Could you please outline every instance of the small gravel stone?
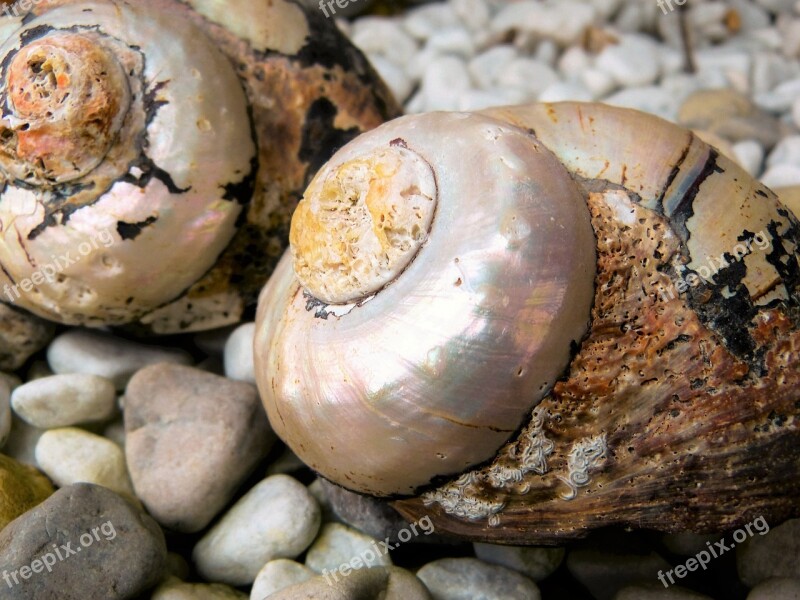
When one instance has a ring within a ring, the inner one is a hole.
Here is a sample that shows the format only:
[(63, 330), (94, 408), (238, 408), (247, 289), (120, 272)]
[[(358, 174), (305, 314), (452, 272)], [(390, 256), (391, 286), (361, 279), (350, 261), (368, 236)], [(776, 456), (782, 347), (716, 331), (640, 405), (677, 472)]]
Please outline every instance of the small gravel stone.
[(447, 3), (433, 3), (409, 11), (406, 15), (403, 24), (406, 31), (419, 40), (426, 40), (442, 29), (450, 26), (457, 25), (459, 21), (457, 16), (452, 6)]
[[(402, 103), (408, 97), (412, 90), (413, 86), (412, 82), (401, 67), (381, 56), (374, 56), (369, 59), (372, 65), (392, 92), (393, 96)], [(252, 346), (250, 348), (250, 363), (249, 368), (252, 377)], [(252, 337), (249, 339), (252, 344)]]
[(417, 51), (417, 42), (404, 30), (400, 24), (394, 21), (375, 17), (365, 17), (355, 22), (351, 36), (351, 40), (363, 51), (370, 55), (381, 55), (398, 65), (402, 65), (412, 58)]
[(272, 594), (291, 586), (314, 578), (317, 574), (306, 566), (290, 559), (278, 559), (269, 562), (259, 571), (250, 593), (250, 600), (263, 600)]
[[(327, 577), (319, 576), (305, 582), (293, 585), (269, 596), (269, 600), (366, 600), (370, 599), (391, 600), (431, 600), (432, 596), (421, 582), (411, 572), (395, 567), (376, 567), (368, 569), (361, 569), (351, 572), (346, 576), (339, 574), (331, 574)], [(471, 596), (475, 600), (478, 596)]]
[(463, 60), (453, 56), (442, 56), (433, 60), (426, 69), (422, 81), (421, 91), (424, 98), (425, 110), (429, 111), (440, 110), (456, 110), (459, 92), (464, 92), (470, 89), (470, 78)]
[(614, 596), (614, 600), (713, 600), (711, 597), (697, 593), (685, 588), (677, 586), (671, 586), (665, 589), (662, 584), (643, 584), (641, 585), (625, 587)]
[(539, 94), (538, 101), (541, 102), (581, 101), (591, 101), (593, 98), (591, 93), (583, 84), (576, 82), (572, 82), (556, 81), (548, 86)]
[(611, 600), (618, 591), (624, 587), (641, 582), (647, 584), (657, 581), (658, 570), (666, 571), (672, 567), (659, 555), (652, 551), (649, 555), (617, 554), (596, 550), (577, 550), (569, 553), (567, 560), (568, 569), (576, 579), (588, 589), (597, 600)]
[(49, 480), (33, 467), (20, 463), (5, 455), (0, 454), (0, 531), (4, 528), (7, 524), (45, 500), (54, 492), (53, 487)]
[(96, 375), (82, 374), (63, 374), (42, 378), (22, 385), (13, 392), (11, 402), (16, 414), (33, 426), (44, 429), (63, 427), (93, 421), (104, 421), (112, 416), (116, 407), (116, 396), (114, 384), (108, 379)]
[(747, 140), (733, 144), (733, 149), (737, 162), (742, 165), (749, 174), (756, 178), (760, 174), (764, 159), (764, 151), (761, 145), (756, 140)]
[(787, 164), (779, 164), (772, 167), (768, 168), (762, 176), (761, 181), (768, 187), (773, 188), (788, 187), (800, 185), (800, 166)]
[(658, 77), (660, 73), (660, 64), (657, 45), (649, 38), (639, 35), (630, 34), (621, 36), (619, 44), (608, 46), (598, 55), (595, 66), (611, 75), (618, 84), (625, 86), (640, 86), (652, 84)]
[(49, 346), (47, 354), (49, 364), (55, 373), (87, 373), (105, 377), (113, 381), (117, 389), (123, 389), (132, 375), (138, 370), (148, 365), (163, 362), (179, 364), (191, 364), (191, 358), (186, 352), (176, 349), (170, 349), (158, 346), (147, 346), (102, 333), (75, 329), (58, 336)]
[(485, 562), (502, 566), (515, 570), (538, 582), (544, 580), (557, 570), (565, 557), (565, 548), (504, 546), (482, 543), (475, 543), (474, 548), (476, 556)]
[(251, 384), (228, 379), (185, 366), (162, 363), (139, 370), (126, 388), (125, 430), (126, 434), (125, 453), (136, 492), (154, 518), (165, 526), (180, 532), (195, 532), (204, 528), (232, 497), (237, 488), (267, 454), (275, 439), (255, 387)]
[(467, 67), (470, 75), (475, 83), (482, 88), (488, 88), (492, 86), (496, 83), (498, 73), (508, 64), (518, 56), (517, 50), (513, 47), (508, 45), (497, 45), (479, 54), (470, 60)]
[(565, 46), (576, 42), (595, 18), (594, 8), (586, 3), (570, 0), (560, 0), (556, 3), (548, 4), (527, 0), (506, 4), (492, 19), (491, 29), (495, 34), (503, 36), (518, 30), (528, 33), (537, 38), (551, 39)]
[(549, 66), (528, 58), (516, 58), (504, 66), (498, 75), (497, 82), (500, 86), (518, 89), (525, 91), (529, 98), (533, 100), (550, 85), (558, 81), (558, 77), (554, 70)]
[(784, 138), (776, 145), (770, 153), (766, 163), (768, 168), (781, 164), (800, 166), (800, 135), (792, 135)]
[(617, 85), (613, 77), (608, 73), (597, 68), (588, 68), (580, 74), (580, 80), (583, 84), (592, 94), (596, 99), (607, 95), (616, 89)]
[(315, 538), (320, 526), (320, 510), (318, 504), (301, 483), (287, 475), (275, 475), (263, 480), (244, 495), (200, 541), (194, 549), (193, 557), (198, 570), (206, 579), (238, 586), (251, 584), (264, 564), (277, 558), (295, 558), (307, 548)]
[(127, 470), (124, 454), (121, 448), (111, 441), (102, 437), (77, 428), (63, 428), (46, 431), (38, 441), (35, 452), (37, 464), (53, 481), (60, 488), (79, 482), (88, 482), (103, 486), (124, 495), (134, 496)]
[(634, 109), (651, 113), (666, 119), (674, 120), (677, 114), (678, 108), (674, 95), (663, 89), (655, 86), (623, 89), (606, 98), (604, 102), (611, 105)]
[(751, 590), (746, 600), (800, 600), (800, 579), (780, 578), (772, 578), (761, 583)]
[(324, 524), (319, 535), (307, 552), (305, 565), (317, 573), (324, 573), (328, 571), (334, 571), (344, 564), (350, 564), (353, 569), (368, 568), (375, 566), (391, 566), (392, 562), (387, 549), (383, 546), (379, 545), (377, 540), (345, 525), (337, 523)]
[(491, 16), (491, 11), (486, 0), (452, 0), (451, 4), (455, 13), (461, 22), (468, 26), (473, 32), (481, 32), (488, 26)]
[(740, 578), (744, 584), (751, 588), (767, 579), (775, 577), (783, 577), (800, 579), (800, 519), (793, 519), (771, 529), (765, 534), (761, 534), (763, 527), (759, 530), (760, 535), (752, 537), (736, 547), (737, 568)]
[(236, 328), (227, 339), (224, 348), (224, 374), (230, 379), (251, 383), (255, 383), (253, 351), (253, 343), (255, 331), (255, 323), (246, 323)]
[(443, 54), (453, 54), (468, 58), (472, 57), (475, 52), (475, 43), (473, 39), (473, 35), (462, 26), (457, 25), (448, 27), (440, 31), (433, 37), (428, 40), (427, 46)]
[(541, 596), (538, 588), (534, 582), (516, 572), (506, 568), (489, 564), (473, 558), (445, 558), (427, 564), (418, 571), (417, 576), (428, 588), (434, 600), (473, 600), (477, 598), (484, 600), (539, 600)]
[[(41, 504), (18, 518), (0, 532), (0, 572), (19, 574), (17, 583), (2, 593), (5, 600), (83, 600), (87, 599), (118, 600), (134, 598), (157, 583), (162, 577), (166, 556), (166, 546), (163, 533), (153, 520), (113, 492), (103, 487), (90, 484), (77, 484), (60, 489)], [(56, 556), (54, 546), (60, 546), (61, 561)]]
[[(248, 596), (227, 585), (219, 584), (204, 584), (186, 583), (175, 577), (169, 577), (152, 593), (151, 600), (246, 600)], [(263, 600), (265, 595), (258, 599)]]

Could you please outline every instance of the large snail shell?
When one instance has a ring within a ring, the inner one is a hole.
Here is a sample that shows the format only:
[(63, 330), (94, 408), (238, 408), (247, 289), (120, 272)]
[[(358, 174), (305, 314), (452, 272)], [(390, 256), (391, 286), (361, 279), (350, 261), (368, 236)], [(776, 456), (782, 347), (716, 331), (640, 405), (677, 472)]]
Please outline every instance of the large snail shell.
[(211, 328), (237, 322), (251, 305), (286, 244), (289, 216), (309, 175), (339, 146), (397, 111), (378, 78), (329, 23), (287, 0), (222, 2), (162, 0), (80, 2), (73, 0), (45, 0), (33, 4), (31, 14), (2, 18), (2, 31), (14, 30), (1, 49), (0, 79), (5, 113), (0, 140), (0, 170), (5, 182), (0, 198), (2, 284), (10, 289), (2, 298), (50, 319), (70, 324), (117, 325), (135, 322), (158, 333)]
[[(341, 261), (322, 262), (328, 276), (307, 277), (302, 240), (325, 238), (301, 208), (315, 203), (325, 186), (311, 185), (292, 228), (295, 277), (288, 257), (262, 294), (256, 340), (256, 374), (274, 428), (306, 462), (339, 485), (376, 494), (405, 494), (425, 479), (434, 485), (394, 504), (408, 519), (429, 515), (439, 530), (475, 539), (519, 543), (552, 542), (612, 524), (671, 530), (719, 531), (760, 515), (779, 520), (796, 512), (800, 458), (797, 415), (800, 410), (800, 225), (773, 193), (689, 132), (642, 113), (598, 105), (568, 103), (487, 110), (474, 116), (437, 114), (406, 118), (384, 126), (346, 146), (318, 176), (338, 172), (343, 161), (369, 154), (396, 138), (416, 152), (412, 137), (433, 128), (442, 143), (420, 153), (443, 178), (431, 232), (407, 267), (368, 300), (349, 305), (327, 305), (313, 295), (351, 270)], [(490, 279), (503, 237), (497, 227), (514, 195), (533, 190), (536, 198), (515, 252), (529, 263), (506, 262), (510, 276), (495, 293), (509, 298), (485, 311), (488, 296), (461, 291), (464, 281)], [(480, 123), (515, 139), (530, 152), (514, 156), (516, 185), (505, 171), (506, 154), (497, 154), (493, 136), (467, 136), (465, 123)], [(429, 355), (433, 339), (423, 334), (478, 316), (496, 325), (438, 343), (456, 351)], [(481, 254), (488, 269), (471, 271), (459, 287), (424, 287), (429, 281), (451, 281), (453, 252)], [(544, 388), (519, 387), (518, 368), (533, 369), (561, 354), (576, 339), (567, 364), (557, 360)], [(508, 398), (524, 398), (529, 407), (518, 432), (505, 421), (476, 420), (474, 416), (503, 415)], [(529, 355), (541, 322), (558, 321), (562, 346)], [(440, 211), (475, 213), (474, 229), (437, 227)], [(457, 448), (478, 466), (454, 474), (455, 463), (430, 461), (436, 443), (446, 457)], [(558, 296), (566, 287), (538, 288), (539, 274), (560, 270), (557, 279), (592, 295), (588, 306), (582, 293)], [(586, 269), (582, 263), (586, 212), (593, 228), (594, 267)], [(537, 236), (537, 226), (560, 217), (564, 237)], [(526, 313), (531, 292), (550, 315)], [(443, 415), (442, 438), (434, 441), (431, 415)], [(583, 202), (569, 221), (564, 207), (573, 205), (576, 189)], [(383, 172), (363, 177), (392, 190)], [(405, 361), (386, 362), (401, 347)], [(425, 412), (416, 408), (420, 397), (428, 401)], [(450, 196), (444, 179), (460, 190)], [(508, 443), (492, 451), (503, 435)]]
[[(302, 278), (314, 283), (326, 275), (335, 283), (336, 306), (325, 306), (316, 299), (330, 295), (309, 293), (291, 281), (291, 265), (287, 257), (264, 292), (256, 348), (263, 370), (262, 389), (271, 418), (290, 445), (300, 447), (304, 459), (320, 473), (360, 491), (377, 494), (411, 493), (441, 475), (458, 473), (489, 458), (524, 423), (532, 406), (552, 387), (588, 326), (595, 258), (588, 210), (576, 185), (554, 157), (526, 133), (487, 118), (468, 115), (433, 115), (403, 118), (362, 137), (342, 151), (317, 174), (295, 216), (292, 234), (295, 263)], [(384, 287), (383, 269), (392, 276), (392, 246), (409, 246), (413, 254), (397, 265), (403, 273)], [(429, 230), (404, 225), (403, 204), (413, 210), (433, 212)], [(361, 247), (352, 237), (353, 221), (367, 221)], [(370, 247), (365, 240), (373, 231), (387, 242)], [(342, 220), (351, 230), (340, 232), (325, 221)], [(464, 173), (460, 166), (466, 161), (483, 167)], [(285, 313), (281, 319), (263, 317), (272, 312)], [(402, 180), (392, 189), (385, 181)], [(362, 168), (366, 179), (357, 179)]]

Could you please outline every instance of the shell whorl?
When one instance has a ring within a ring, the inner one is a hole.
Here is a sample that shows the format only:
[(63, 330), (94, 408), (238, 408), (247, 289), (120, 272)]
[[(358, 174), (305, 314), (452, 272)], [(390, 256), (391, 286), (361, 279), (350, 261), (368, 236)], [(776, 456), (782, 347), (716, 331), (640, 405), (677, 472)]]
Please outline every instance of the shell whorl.
[[(352, 302), (329, 305), (297, 283), (288, 254), (261, 295), (255, 348), (260, 366), (257, 381), (276, 432), (309, 464), (326, 477), (356, 490), (379, 495), (409, 494), (436, 479), (485, 461), (525, 423), (533, 406), (547, 393), (568, 363), (587, 326), (594, 279), (594, 241), (586, 205), (575, 183), (552, 155), (524, 130), (483, 117), (466, 114), (434, 114), (401, 118), (361, 137), (341, 150), (318, 174), (301, 203), (291, 236), (296, 254), (320, 241), (320, 220), (308, 217), (311, 212), (337, 201), (346, 207), (367, 205), (370, 193), (386, 194), (370, 204), (381, 209), (394, 205), (400, 222), (408, 202), (410, 223), (417, 221), (414, 209), (421, 201), (431, 205), (430, 231), (415, 237), (403, 262), (386, 270), (365, 268), (354, 297), (342, 296)], [(374, 236), (383, 212), (362, 210), (370, 225), (353, 228), (351, 244), (360, 248)], [(352, 175), (353, 165), (376, 164), (398, 179), (385, 179), (380, 171), (356, 183), (336, 179)], [(318, 275), (333, 281), (343, 276), (339, 252), (331, 261), (322, 256)], [(353, 220), (349, 211), (332, 212), (327, 234), (340, 241), (338, 226)], [(463, 165), (481, 165), (465, 172)]]

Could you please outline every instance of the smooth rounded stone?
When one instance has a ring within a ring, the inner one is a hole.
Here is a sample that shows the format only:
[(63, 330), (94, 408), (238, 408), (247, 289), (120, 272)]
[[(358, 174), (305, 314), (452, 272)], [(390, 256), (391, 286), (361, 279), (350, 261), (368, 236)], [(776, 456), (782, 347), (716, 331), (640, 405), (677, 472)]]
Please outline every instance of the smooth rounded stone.
[(398, 65), (403, 65), (411, 59), (417, 51), (418, 47), (417, 42), (404, 30), (399, 22), (393, 20), (376, 17), (366, 17), (354, 22), (351, 34), (351, 41), (364, 52), (370, 55), (381, 55)]
[(793, 122), (796, 127), (800, 128), (800, 97), (792, 104), (791, 114)]
[(740, 579), (747, 586), (752, 588), (769, 578), (782, 577), (800, 579), (800, 519), (794, 519), (785, 522), (779, 526), (769, 529), (767, 533), (752, 537), (743, 543), (736, 546), (736, 553), (737, 567)]
[(733, 149), (736, 161), (752, 176), (757, 178), (761, 172), (762, 167), (764, 160), (764, 149), (756, 140), (744, 140), (733, 145)]
[(727, 0), (727, 4), (729, 8), (735, 10), (739, 15), (741, 26), (740, 32), (744, 32), (766, 28), (771, 25), (771, 20), (766, 10), (765, 10), (756, 3), (751, 0)]
[(796, 166), (800, 166), (800, 135), (792, 135), (784, 138), (773, 148), (768, 157), (766, 163), (767, 167), (772, 167), (781, 164), (787, 164)]
[(425, 107), (426, 111), (445, 110), (455, 110), (457, 105), (459, 95), (470, 88), (470, 78), (463, 60), (453, 56), (442, 56), (435, 59), (428, 65), (423, 76), (421, 90), (424, 95)]
[(628, 586), (622, 589), (614, 596), (613, 600), (714, 600), (710, 597), (679, 586), (672, 586), (666, 588), (661, 584), (651, 584)]
[(165, 576), (172, 576), (182, 580), (184, 580), (189, 577), (191, 571), (188, 562), (180, 555), (170, 551), (167, 555), (165, 566)]
[(672, 568), (666, 560), (655, 552), (651, 552), (649, 555), (615, 554), (603, 551), (586, 549), (571, 551), (567, 558), (567, 566), (571, 574), (592, 593), (597, 600), (611, 600), (618, 591), (626, 586), (640, 582), (647, 584), (658, 581), (657, 576), (659, 571), (666, 571)]
[(133, 497), (134, 493), (129, 478), (124, 454), (121, 448), (110, 440), (78, 428), (63, 428), (45, 431), (39, 439), (35, 451), (36, 462), (44, 473), (59, 487), (65, 487), (78, 482), (88, 482), (106, 487), (116, 492)]
[(549, 66), (528, 58), (516, 58), (502, 68), (497, 78), (497, 83), (502, 87), (509, 87), (524, 90), (531, 99), (535, 98), (550, 85), (559, 81), (558, 76), (554, 70)]
[(762, 183), (768, 187), (773, 188), (788, 187), (800, 185), (800, 166), (787, 164), (779, 164), (767, 169), (764, 173), (761, 178)]
[(408, 526), (407, 522), (385, 501), (352, 492), (322, 479), (318, 479), (320, 490), (330, 504), (332, 511), (341, 521), (374, 538), (380, 540), (388, 539), (393, 542), (397, 539), (398, 532)]
[(780, 84), (798, 77), (800, 74), (800, 66), (795, 61), (791, 60), (772, 52), (759, 52), (754, 56), (751, 74), (751, 90), (756, 94), (768, 92)]
[(55, 330), (55, 325), (22, 310), (5, 303), (15, 301), (14, 289), (9, 285), (0, 298), (0, 339), (0, 370), (13, 371), (19, 368), (34, 354), (46, 346), (53, 337)]
[(191, 364), (192, 360), (189, 354), (182, 350), (145, 345), (103, 333), (78, 329), (72, 329), (56, 338), (50, 345), (47, 353), (48, 363), (55, 373), (84, 373), (98, 375), (112, 380), (118, 390), (123, 389), (135, 372), (146, 366), (162, 362), (177, 364)]
[(489, 107), (507, 105), (520, 104), (529, 99), (529, 95), (522, 90), (510, 88), (498, 88), (500, 87), (486, 90), (470, 90), (460, 95), (457, 101), (457, 110), (464, 111), (474, 111)]
[(53, 493), (54, 489), (49, 480), (36, 469), (28, 465), (20, 463), (8, 456), (0, 453), (0, 531), (4, 528), (7, 524), (45, 500)]
[(454, 9), (449, 3), (434, 3), (415, 8), (407, 12), (403, 20), (402, 24), (405, 29), (410, 35), (419, 40), (426, 40), (433, 36), (442, 29), (453, 25), (457, 25), (459, 21)]
[(89, 599), (120, 600), (134, 598), (159, 582), (163, 575), (167, 551), (163, 534), (155, 521), (113, 492), (101, 486), (82, 483), (60, 489), (49, 498), (8, 525), (0, 534), (0, 573), (15, 573), (18, 583), (3, 591), (3, 600), (76, 600)]
[(93, 421), (104, 421), (112, 416), (116, 407), (116, 394), (114, 384), (108, 379), (95, 375), (76, 373), (50, 376), (26, 383), (15, 390), (11, 397), (12, 408), (17, 415), (35, 427), (46, 429), (58, 428)]
[(565, 548), (536, 547), (504, 546), (482, 543), (474, 543), (474, 549), (477, 557), (485, 562), (502, 566), (515, 570), (538, 582), (544, 580), (557, 570), (565, 557)]
[[(401, 103), (407, 99), (413, 88), (412, 82), (401, 67), (380, 55), (369, 56), (370, 62), (391, 91), (394, 97)], [(247, 376), (254, 377), (252, 357), (252, 334), (251, 334), (249, 350), (250, 354), (250, 361), (248, 367), (249, 371)], [(227, 359), (226, 361), (226, 375), (227, 371)]]
[(471, 30), (475, 32), (479, 32), (487, 28), (491, 17), (491, 10), (486, 0), (451, 0), (450, 3), (456, 16)]
[(777, 121), (757, 108), (748, 98), (737, 92), (726, 89), (696, 91), (684, 101), (678, 112), (678, 122), (686, 128), (707, 130), (735, 142), (751, 139), (757, 141), (767, 148), (774, 146), (781, 137), (781, 132)]
[(144, 368), (136, 373), (126, 388), (125, 431), (125, 454), (136, 493), (156, 520), (171, 529), (182, 532), (196, 532), (204, 528), (229, 501), (238, 487), (267, 454), (275, 440), (256, 389), (252, 384), (235, 381), (186, 366), (163, 363)]
[(427, 45), (442, 54), (452, 54), (459, 55), (467, 59), (475, 55), (476, 45), (473, 38), (474, 36), (462, 26), (458, 25), (448, 27), (438, 32), (433, 37), (429, 38)]
[(658, 8), (656, 2), (624, 2), (622, 8), (617, 14), (614, 20), (614, 27), (619, 30), (625, 32), (633, 32), (652, 29), (652, 25), (664, 16), (662, 11)]
[(580, 75), (579, 80), (592, 94), (596, 98), (601, 98), (617, 89), (618, 85), (612, 76), (608, 73), (597, 68), (592, 67), (583, 71)]
[[(440, 56), (439, 52), (433, 48), (426, 46), (418, 51), (407, 64), (402, 67), (406, 75), (411, 78), (414, 83), (418, 83), (424, 75), (425, 71), (431, 62)], [(375, 56), (369, 56), (370, 60)]]
[(386, 547), (378, 544), (377, 540), (354, 529), (338, 523), (329, 523), (323, 525), (319, 535), (309, 549), (306, 556), (305, 565), (317, 573), (323, 573), (337, 570), (341, 565), (350, 564), (354, 570), (360, 568), (368, 568), (376, 566), (391, 566), (392, 562)]
[(572, 82), (558, 81), (551, 84), (540, 93), (538, 97), (538, 102), (582, 101), (591, 101), (593, 98), (591, 93), (582, 83)]
[[(186, 583), (175, 577), (170, 577), (153, 591), (151, 600), (247, 600), (247, 595), (227, 585), (215, 583), (209, 584)], [(263, 595), (259, 600), (267, 598)]]
[(11, 386), (6, 378), (0, 378), (0, 450), (5, 446), (11, 433), (13, 418), (11, 408)]
[(315, 481), (308, 485), (307, 488), (310, 494), (315, 498), (319, 505), (321, 510), (322, 523), (337, 522), (342, 522), (341, 518), (334, 512), (326, 491), (324, 480), (317, 478)]
[(121, 419), (112, 422), (105, 427), (102, 432), (102, 436), (110, 440), (119, 446), (124, 449), (126, 444), (125, 441), (125, 434), (124, 421)]
[(504, 67), (518, 57), (518, 52), (513, 46), (507, 45), (498, 45), (488, 49), (471, 59), (467, 66), (468, 71), (473, 80), (479, 87), (488, 88), (492, 86), (496, 83), (498, 73), (500, 73)]
[[(411, 573), (397, 567), (376, 567), (368, 569), (361, 569), (349, 572), (346, 576), (340, 573), (318, 576), (305, 582), (293, 585), (269, 596), (269, 600), (370, 600), (374, 599), (387, 600), (432, 600), (432, 596), (420, 580)], [(253, 595), (250, 599), (255, 600)]]
[(317, 574), (312, 570), (304, 565), (290, 559), (277, 559), (267, 563), (259, 572), (251, 589), (250, 600), (263, 600), (275, 593), (293, 585), (313, 579)]
[(541, 596), (538, 588), (534, 582), (513, 570), (489, 564), (474, 558), (444, 558), (427, 564), (417, 572), (417, 576), (429, 590), (434, 600), (473, 600), (477, 598), (484, 600), (539, 600)]
[(35, 456), (35, 448), (40, 438), (45, 431), (34, 427), (30, 425), (12, 413), (12, 418), (11, 431), (5, 445), (2, 449), (4, 453), (18, 461), (31, 466), (38, 467)]
[(630, 87), (650, 85), (660, 76), (660, 63), (658, 55), (658, 46), (649, 38), (641, 35), (627, 34), (620, 36), (619, 44), (607, 46), (596, 58), (596, 67), (610, 74), (619, 85)]
[(655, 85), (635, 88), (623, 89), (605, 98), (602, 102), (612, 105), (639, 110), (653, 114), (669, 120), (675, 120), (678, 108), (675, 98), (672, 94)]
[(558, 59), (557, 64), (558, 71), (568, 78), (575, 78), (592, 65), (593, 59), (583, 47), (579, 46), (571, 46), (564, 51)]
[(194, 548), (193, 557), (199, 573), (209, 580), (237, 586), (251, 584), (264, 564), (277, 558), (295, 558), (311, 544), (320, 528), (320, 509), (315, 499), (301, 483), (287, 475), (274, 475), (263, 480), (244, 495), (205, 535)]
[(754, 98), (756, 104), (761, 108), (768, 111), (778, 113), (789, 110), (800, 95), (800, 79), (795, 79), (781, 83), (772, 90), (758, 94)]
[(521, 31), (537, 38), (551, 39), (563, 46), (568, 46), (578, 41), (586, 29), (594, 21), (596, 13), (594, 7), (586, 3), (573, 0), (560, 0), (556, 3), (546, 4), (529, 0), (524, 0), (506, 4), (492, 19), (490, 28), (493, 33), (504, 36), (516, 31)]
[(780, 578), (772, 578), (761, 583), (751, 590), (746, 600), (800, 600), (800, 579)]

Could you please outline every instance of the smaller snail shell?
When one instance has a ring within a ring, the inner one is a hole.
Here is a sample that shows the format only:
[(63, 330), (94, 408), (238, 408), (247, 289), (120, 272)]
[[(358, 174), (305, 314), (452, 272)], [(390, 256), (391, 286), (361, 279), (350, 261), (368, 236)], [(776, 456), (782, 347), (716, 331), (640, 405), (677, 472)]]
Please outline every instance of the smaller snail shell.
[(127, 323), (177, 297), (213, 265), (233, 237), (242, 207), (228, 191), (251, 175), (256, 151), (244, 92), (230, 63), (202, 32), (185, 19), (174, 19), (149, 2), (96, 1), (65, 4), (27, 21), (0, 46), (0, 99), (4, 106), (0, 152), (0, 171), (5, 183), (0, 199), (0, 284), (6, 292), (4, 298), (41, 316), (69, 324), (103, 325)]
[[(291, 258), (286, 255), (261, 295), (255, 344), (258, 385), (276, 432), (315, 470), (358, 491), (379, 495), (409, 494), (436, 479), (488, 460), (527, 418), (532, 407), (547, 393), (570, 359), (571, 345), (579, 341), (588, 325), (595, 265), (594, 239), (585, 202), (575, 184), (554, 156), (524, 131), (486, 117), (454, 113), (400, 118), (348, 144), (318, 173), (301, 202), (292, 229), (294, 265), (307, 289), (294, 278)], [(430, 222), (426, 236), (409, 233)], [(319, 284), (327, 277), (333, 288)], [(360, 172), (365, 164), (376, 170)]]

